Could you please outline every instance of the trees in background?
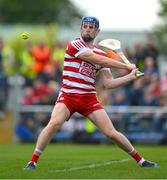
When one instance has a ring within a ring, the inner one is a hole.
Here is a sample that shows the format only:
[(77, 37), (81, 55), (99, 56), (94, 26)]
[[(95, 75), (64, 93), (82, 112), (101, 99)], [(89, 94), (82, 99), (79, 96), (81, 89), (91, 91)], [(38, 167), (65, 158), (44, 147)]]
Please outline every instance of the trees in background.
[(81, 18), (82, 14), (75, 6), (70, 0), (42, 0), (38, 1), (34, 0), (0, 0), (0, 24), (14, 24), (18, 23), (31, 24), (41, 24), (56, 23), (59, 25), (70, 25), (75, 21)]
[(162, 21), (161, 20), (161, 24), (157, 25), (155, 28), (154, 33), (156, 36), (158, 41), (157, 46), (158, 44), (159, 50), (160, 52), (167, 55), (167, 48), (166, 50), (167, 44), (167, 1), (165, 0), (159, 0), (160, 6), (160, 10), (158, 14), (160, 17)]

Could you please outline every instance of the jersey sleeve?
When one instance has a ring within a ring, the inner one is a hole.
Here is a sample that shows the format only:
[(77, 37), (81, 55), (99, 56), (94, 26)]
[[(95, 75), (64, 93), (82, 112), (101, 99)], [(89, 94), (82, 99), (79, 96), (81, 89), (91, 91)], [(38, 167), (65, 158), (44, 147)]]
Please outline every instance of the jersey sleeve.
[(82, 53), (86, 51), (91, 50), (87, 47), (86, 46), (81, 40), (73, 40), (75, 41), (71, 41), (67, 46), (67, 51), (66, 49), (67, 54), (69, 54), (71, 56), (77, 57)]

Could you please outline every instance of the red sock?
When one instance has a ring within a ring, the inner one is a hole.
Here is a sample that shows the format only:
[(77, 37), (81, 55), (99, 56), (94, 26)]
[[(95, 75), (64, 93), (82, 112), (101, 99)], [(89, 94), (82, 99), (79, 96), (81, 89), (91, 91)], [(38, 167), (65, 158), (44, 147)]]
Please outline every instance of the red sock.
[(37, 163), (38, 160), (40, 155), (38, 155), (34, 153), (32, 155), (31, 161)]
[(33, 154), (32, 155), (31, 161), (37, 163), (37, 162), (39, 158), (42, 153), (42, 151), (36, 148)]
[(132, 151), (128, 154), (132, 154), (130, 155), (135, 159), (137, 163), (141, 161), (143, 159), (141, 155), (135, 150)]

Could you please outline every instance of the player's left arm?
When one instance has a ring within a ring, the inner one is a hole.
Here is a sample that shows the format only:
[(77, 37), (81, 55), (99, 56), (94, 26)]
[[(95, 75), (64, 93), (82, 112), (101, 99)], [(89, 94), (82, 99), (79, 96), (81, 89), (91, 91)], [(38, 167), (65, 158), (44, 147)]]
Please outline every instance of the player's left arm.
[(124, 76), (117, 78), (114, 79), (111, 72), (109, 68), (102, 68), (104, 69), (100, 70), (100, 75), (103, 83), (105, 87), (105, 88), (110, 89), (112, 89), (120, 87), (126, 84), (131, 81), (135, 80), (136, 78), (136, 73), (137, 69), (132, 70), (130, 73)]

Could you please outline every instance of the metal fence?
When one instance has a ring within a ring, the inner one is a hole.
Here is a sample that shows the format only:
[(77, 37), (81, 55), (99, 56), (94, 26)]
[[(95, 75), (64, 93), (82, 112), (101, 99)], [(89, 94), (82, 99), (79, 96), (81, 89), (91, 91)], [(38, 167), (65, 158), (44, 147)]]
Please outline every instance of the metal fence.
[[(147, 107), (125, 106), (106, 106), (105, 109), (112, 121), (116, 129), (117, 129), (125, 134), (131, 142), (135, 143), (146, 144), (167, 144), (167, 107)], [(19, 106), (15, 107), (14, 126), (14, 141), (25, 142), (30, 142), (35, 141), (38, 135), (42, 129), (48, 122), (53, 106), (38, 105), (32, 106)], [(69, 121), (65, 123), (62, 127), (53, 137), (52, 141), (61, 142), (88, 143), (111, 143), (93, 124), (89, 124), (88, 120), (77, 113), (71, 117)], [(27, 126), (27, 130), (33, 135), (26, 139), (23, 134), (19, 132), (20, 128), (19, 124), (22, 125), (21, 121), (25, 121), (24, 126)]]

